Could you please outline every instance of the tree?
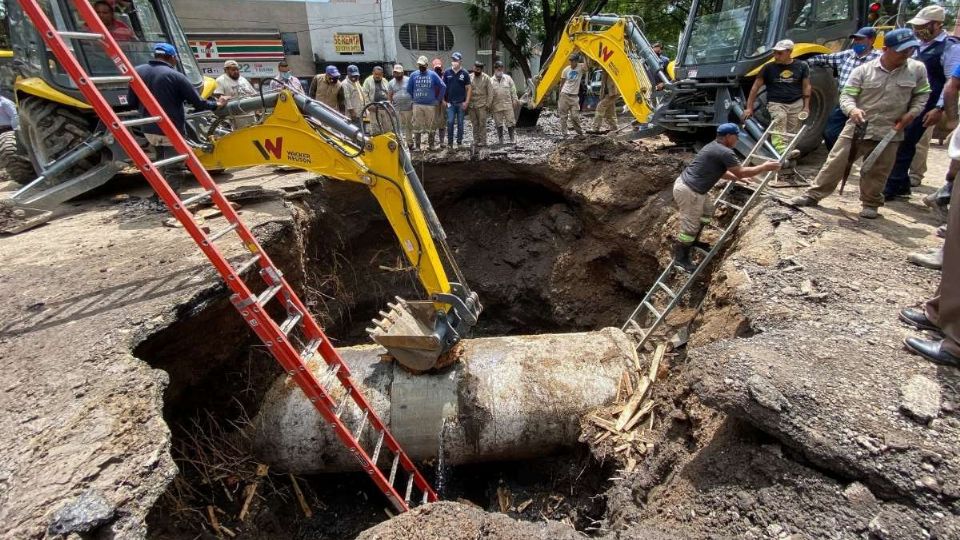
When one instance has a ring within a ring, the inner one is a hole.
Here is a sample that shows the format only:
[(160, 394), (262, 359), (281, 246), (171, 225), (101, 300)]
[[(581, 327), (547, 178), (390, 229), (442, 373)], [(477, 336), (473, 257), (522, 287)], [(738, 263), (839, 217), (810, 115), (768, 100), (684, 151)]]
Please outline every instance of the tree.
[[(530, 0), (474, 0), (468, 7), (468, 14), (475, 34), (482, 39), (490, 39), (494, 15), (496, 14), (496, 39), (511, 55), (511, 67), (519, 67), (527, 79), (533, 76), (528, 60), (532, 51), (531, 47), (538, 34), (536, 23), (538, 19), (536, 13), (531, 13), (534, 2)], [(493, 57), (490, 62), (497, 61)]]

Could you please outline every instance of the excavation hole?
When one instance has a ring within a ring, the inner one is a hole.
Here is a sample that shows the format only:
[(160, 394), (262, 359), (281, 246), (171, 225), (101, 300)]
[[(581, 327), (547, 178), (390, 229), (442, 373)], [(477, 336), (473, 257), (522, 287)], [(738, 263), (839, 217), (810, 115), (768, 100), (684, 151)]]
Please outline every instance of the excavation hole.
[[(363, 473), (300, 477), (295, 481), (314, 517), (305, 518), (292, 479), (278, 470), (258, 478), (256, 461), (236, 429), (255, 415), (268, 385), (281, 374), (273, 359), (254, 338), (223, 295), (214, 296), (186, 309), (181, 319), (142, 342), (134, 354), (170, 374), (164, 411), (180, 473), (148, 518), (151, 534), (159, 538), (178, 538), (211, 532), (209, 505), (222, 525), (247, 533), (298, 538), (347, 538), (386, 518), (386, 501)], [(481, 168), (425, 171), (427, 191), (447, 232), (449, 244), (468, 282), (480, 296), (485, 309), (475, 335), (483, 336), (592, 330), (621, 324), (659, 272), (655, 251), (640, 248), (635, 237), (609, 222), (538, 169)], [(304, 292), (303, 296), (339, 347), (368, 342), (364, 328), (394, 295), (420, 298), (419, 284), (402, 259), (394, 236), (376, 203), (363, 186), (326, 181), (315, 187), (299, 221), (285, 226), (268, 249), (273, 259)], [(463, 499), (491, 511), (500, 511), (504, 493), (510, 497), (507, 513), (521, 520), (563, 519), (583, 532), (592, 532), (605, 510), (601, 494), (613, 471), (592, 459), (584, 444), (562, 454), (530, 461), (457, 467), (444, 478), (445, 499)], [(666, 215), (652, 201), (650, 210), (637, 214), (653, 232), (661, 228)], [(248, 486), (259, 481), (251, 512), (244, 521), (237, 520)], [(424, 471), (436, 481), (436, 464), (426, 464)]]

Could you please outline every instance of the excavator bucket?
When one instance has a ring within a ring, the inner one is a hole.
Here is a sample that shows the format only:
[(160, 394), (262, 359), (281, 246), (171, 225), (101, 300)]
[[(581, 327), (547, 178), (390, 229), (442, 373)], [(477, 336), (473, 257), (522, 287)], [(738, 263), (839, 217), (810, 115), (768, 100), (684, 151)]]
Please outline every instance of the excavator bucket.
[(381, 319), (373, 319), (374, 326), (367, 329), (368, 334), (377, 343), (386, 348), (389, 354), (405, 367), (418, 373), (437, 367), (439, 358), (444, 349), (444, 341), (437, 331), (437, 311), (434, 303), (429, 301), (408, 301), (396, 296), (397, 303), (388, 303), (389, 312), (380, 311)]

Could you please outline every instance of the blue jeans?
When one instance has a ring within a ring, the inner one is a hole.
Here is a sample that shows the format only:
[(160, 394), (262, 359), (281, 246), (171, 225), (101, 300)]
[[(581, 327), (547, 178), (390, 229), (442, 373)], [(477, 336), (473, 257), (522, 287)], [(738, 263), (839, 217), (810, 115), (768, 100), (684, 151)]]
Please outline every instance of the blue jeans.
[(823, 136), (824, 141), (827, 148), (828, 152), (833, 148), (848, 118), (842, 111), (838, 105), (829, 115), (824, 129)]
[(449, 103), (447, 107), (447, 133), (448, 145), (452, 145), (454, 137), (454, 126), (456, 123), (457, 129), (456, 139), (458, 144), (462, 144), (463, 138), (465, 111), (463, 110), (462, 103)]

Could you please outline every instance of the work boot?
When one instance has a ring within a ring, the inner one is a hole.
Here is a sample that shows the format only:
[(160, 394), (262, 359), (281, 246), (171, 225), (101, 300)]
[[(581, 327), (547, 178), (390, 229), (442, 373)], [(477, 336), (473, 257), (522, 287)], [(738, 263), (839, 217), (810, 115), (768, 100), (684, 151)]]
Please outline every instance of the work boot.
[(947, 230), (947, 225), (946, 224), (939, 226), (936, 230), (936, 236), (940, 237), (941, 238), (946, 238)]
[(793, 206), (801, 207), (812, 206), (816, 206), (820, 203), (818, 200), (806, 194), (791, 198), (786, 202)]
[(942, 270), (943, 258), (943, 248), (941, 248), (925, 253), (918, 252), (910, 253), (908, 257), (908, 261), (913, 264), (923, 267), (938, 270)]
[(446, 134), (447, 132), (445, 128), (441, 128), (440, 130), (439, 128), (439, 142), (440, 148), (445, 148), (446, 146), (445, 139), (446, 141)]
[(792, 149), (786, 156), (786, 160), (791, 161), (795, 160), (800, 157), (801, 153), (799, 149)]
[(497, 126), (496, 129), (499, 142), (499, 144), (504, 144), (504, 130), (503, 126)]
[(414, 140), (413, 147), (414, 151), (421, 151), (422, 133), (416, 133), (414, 136)]
[(436, 142), (435, 133), (432, 132), (428, 134), (429, 151), (430, 150), (436, 150)]
[(923, 202), (934, 214), (939, 222), (944, 223), (947, 221), (948, 211), (948, 207), (939, 204), (938, 192), (934, 192), (929, 194), (923, 198)]
[(674, 247), (673, 255), (674, 259), (674, 264), (681, 267), (684, 270), (688, 272), (692, 272), (697, 269), (697, 265), (691, 261), (690, 256), (691, 244), (685, 244), (681, 242), (677, 242)]
[(859, 211), (859, 216), (866, 219), (877, 219), (880, 215), (876, 207), (867, 206), (863, 206), (860, 212)]
[(515, 127), (508, 127), (507, 129), (508, 131), (509, 141), (512, 145), (516, 143), (515, 136)]

